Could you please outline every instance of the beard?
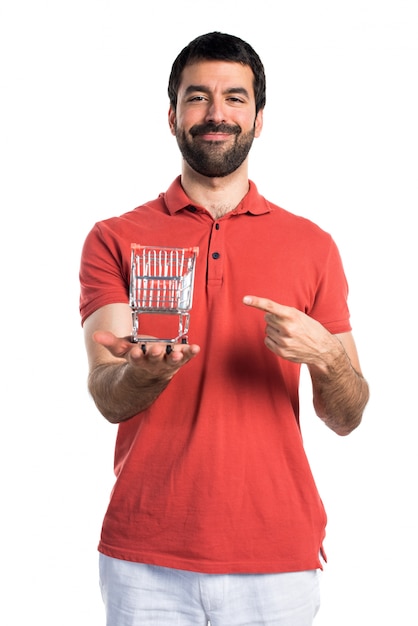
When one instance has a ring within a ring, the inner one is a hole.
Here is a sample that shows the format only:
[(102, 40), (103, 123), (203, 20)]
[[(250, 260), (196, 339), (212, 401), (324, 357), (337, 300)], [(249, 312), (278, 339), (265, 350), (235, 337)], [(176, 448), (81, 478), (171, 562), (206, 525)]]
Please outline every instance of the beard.
[[(175, 131), (177, 141), (181, 154), (190, 167), (199, 174), (211, 178), (227, 176), (237, 170), (247, 157), (254, 139), (255, 127), (243, 135), (241, 127), (224, 124), (207, 123), (193, 126), (187, 133), (176, 126)], [(222, 141), (202, 142), (194, 141), (195, 137), (212, 132), (228, 133), (236, 137), (231, 147), (226, 149)]]

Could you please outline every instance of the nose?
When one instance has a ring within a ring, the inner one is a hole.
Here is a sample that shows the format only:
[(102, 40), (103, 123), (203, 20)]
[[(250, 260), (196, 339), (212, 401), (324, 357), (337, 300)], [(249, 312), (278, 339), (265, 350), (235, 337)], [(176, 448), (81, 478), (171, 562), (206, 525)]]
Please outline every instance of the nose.
[(213, 122), (218, 124), (226, 122), (226, 116), (225, 112), (224, 105), (221, 99), (213, 98), (209, 102), (205, 118), (207, 122)]

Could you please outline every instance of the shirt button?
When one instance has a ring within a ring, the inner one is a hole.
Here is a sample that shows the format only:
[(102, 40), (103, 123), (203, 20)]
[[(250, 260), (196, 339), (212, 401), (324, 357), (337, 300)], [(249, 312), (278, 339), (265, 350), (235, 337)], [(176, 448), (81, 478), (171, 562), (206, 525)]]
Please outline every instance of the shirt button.
[(219, 252), (216, 252), (212, 253), (212, 258), (214, 259), (218, 259), (220, 257), (220, 253)]

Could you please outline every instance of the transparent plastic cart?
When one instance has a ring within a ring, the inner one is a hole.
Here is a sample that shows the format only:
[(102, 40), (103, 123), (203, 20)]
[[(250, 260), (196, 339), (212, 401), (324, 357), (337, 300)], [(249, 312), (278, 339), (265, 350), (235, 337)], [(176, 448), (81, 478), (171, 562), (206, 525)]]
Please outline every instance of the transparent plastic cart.
[[(129, 299), (129, 303), (132, 310), (132, 319), (133, 323), (131, 340), (136, 343), (141, 343), (143, 351), (146, 352), (146, 344), (150, 342), (160, 342), (167, 343), (167, 351), (170, 352), (173, 343), (187, 343), (190, 318), (190, 310), (192, 306), (195, 264), (199, 251), (198, 247), (176, 248), (148, 246), (134, 243), (131, 247), (131, 269)], [(140, 318), (141, 314), (149, 314), (178, 316), (178, 323), (172, 328), (174, 336), (162, 337), (157, 337), (139, 334)]]

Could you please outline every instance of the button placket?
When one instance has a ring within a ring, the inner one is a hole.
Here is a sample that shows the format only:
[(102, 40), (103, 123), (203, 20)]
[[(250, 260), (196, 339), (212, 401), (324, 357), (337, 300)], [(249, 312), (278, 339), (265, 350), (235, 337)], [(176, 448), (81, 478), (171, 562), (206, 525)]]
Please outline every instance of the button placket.
[(223, 235), (224, 231), (219, 222), (215, 222), (212, 227), (208, 258), (208, 285), (213, 287), (222, 285), (223, 275), (223, 269), (224, 241)]

